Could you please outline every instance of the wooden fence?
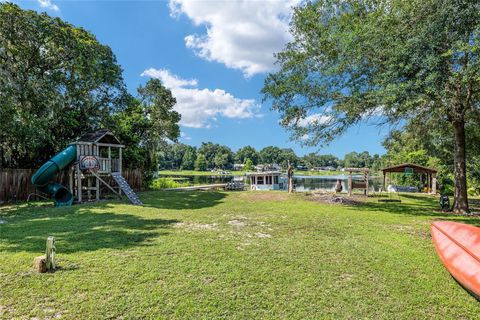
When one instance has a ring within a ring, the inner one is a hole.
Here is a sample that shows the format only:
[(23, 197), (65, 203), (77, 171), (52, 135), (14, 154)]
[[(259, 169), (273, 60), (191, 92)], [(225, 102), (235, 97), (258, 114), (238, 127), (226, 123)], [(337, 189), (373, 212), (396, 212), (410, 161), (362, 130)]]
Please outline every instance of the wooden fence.
[[(31, 182), (31, 178), (37, 169), (0, 169), (0, 204), (8, 203), (27, 200), (28, 196), (37, 192)], [(143, 172), (139, 169), (124, 169), (122, 173), (126, 180), (135, 191), (140, 191), (143, 187)], [(68, 186), (68, 171), (61, 171), (54, 180), (54, 181), (62, 184)]]

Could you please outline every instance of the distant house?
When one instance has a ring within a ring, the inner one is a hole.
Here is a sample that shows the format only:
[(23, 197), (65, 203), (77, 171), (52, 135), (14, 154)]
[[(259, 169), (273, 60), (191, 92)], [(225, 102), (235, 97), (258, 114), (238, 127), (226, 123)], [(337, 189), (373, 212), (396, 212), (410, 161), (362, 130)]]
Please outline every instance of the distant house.
[(285, 183), (281, 176), (281, 172), (277, 171), (266, 171), (264, 172), (256, 172), (247, 174), (251, 186), (251, 190), (281, 190), (285, 188)]
[(239, 171), (243, 170), (243, 169), (245, 165), (243, 164), (233, 164), (233, 170)]
[(260, 165), (256, 165), (255, 168), (256, 171), (278, 171), (282, 170), (282, 167), (278, 164), (258, 164)]
[(255, 164), (254, 169), (257, 171), (263, 171), (264, 167), (264, 165), (260, 164), (256, 165)]
[(337, 169), (331, 166), (325, 166), (323, 167), (315, 167), (310, 170), (315, 171), (334, 171)]

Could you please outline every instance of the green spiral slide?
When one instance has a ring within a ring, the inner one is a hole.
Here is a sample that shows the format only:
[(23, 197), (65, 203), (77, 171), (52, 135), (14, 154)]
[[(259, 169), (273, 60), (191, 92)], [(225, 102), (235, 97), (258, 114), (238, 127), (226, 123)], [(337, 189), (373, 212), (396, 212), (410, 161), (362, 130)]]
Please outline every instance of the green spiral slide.
[(62, 170), (76, 160), (77, 151), (75, 145), (70, 145), (58, 154), (57, 154), (40, 167), (31, 178), (32, 184), (40, 191), (52, 196), (56, 207), (65, 206), (70, 206), (73, 201), (73, 196), (67, 188), (58, 183), (52, 182), (52, 180), (56, 173)]

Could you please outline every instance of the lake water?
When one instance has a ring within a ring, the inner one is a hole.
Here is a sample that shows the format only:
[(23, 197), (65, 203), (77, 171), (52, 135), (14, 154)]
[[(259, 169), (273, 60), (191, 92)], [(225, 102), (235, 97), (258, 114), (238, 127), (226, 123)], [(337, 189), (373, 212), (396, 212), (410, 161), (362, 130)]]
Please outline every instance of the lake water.
[[(334, 191), (337, 180), (342, 180), (343, 192), (346, 192), (348, 181), (348, 175), (315, 176), (298, 175), (294, 175), (293, 181), (296, 191), (301, 192), (312, 191), (321, 189), (329, 191)], [(232, 182), (235, 176), (225, 175), (199, 176), (169, 175), (161, 175), (158, 177), (169, 177), (180, 180), (184, 180), (197, 185), (200, 184), (213, 184)], [(377, 191), (381, 186), (381, 179), (378, 177), (370, 177), (369, 182), (370, 188), (374, 187)], [(354, 179), (360, 179), (363, 177), (354, 175)], [(242, 177), (235, 177), (237, 179)]]
[[(317, 190), (321, 189), (329, 191), (335, 191), (336, 182), (339, 180), (342, 182), (343, 192), (347, 192), (348, 180), (348, 175), (317, 176), (310, 176), (294, 175), (293, 183), (294, 183), (296, 191), (300, 192)], [(378, 177), (370, 177), (369, 182), (369, 187), (378, 190), (381, 186), (381, 179)], [(359, 180), (363, 179), (363, 176), (358, 176), (354, 175), (353, 178), (355, 180)]]
[(179, 182), (183, 181), (187, 181), (192, 184), (197, 185), (214, 184), (225, 183), (233, 181), (234, 176), (228, 175), (214, 175), (210, 176), (178, 175), (159, 175), (160, 178), (166, 178), (164, 177), (171, 178), (172, 178), (179, 181)]

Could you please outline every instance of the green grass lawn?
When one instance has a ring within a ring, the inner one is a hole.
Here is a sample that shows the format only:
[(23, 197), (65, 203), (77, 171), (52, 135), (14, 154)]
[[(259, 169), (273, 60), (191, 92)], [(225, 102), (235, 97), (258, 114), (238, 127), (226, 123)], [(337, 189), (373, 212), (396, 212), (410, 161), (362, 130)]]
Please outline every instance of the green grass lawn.
[[(402, 196), (403, 203), (378, 203), (374, 198), (368, 203), (351, 207), (323, 204), (307, 200), (304, 194), (289, 195), (282, 192), (148, 192), (140, 195), (146, 206), (139, 207), (117, 202), (110, 202), (61, 208), (33, 206), (5, 207), (0, 210), (0, 280), (0, 318), (77, 319), (156, 319), (160, 318), (205, 319), (225, 318), (244, 319), (263, 318), (278, 319), (359, 318), (382, 319), (460, 319), (479, 318), (480, 304), (454, 281), (440, 262), (431, 242), (429, 224), (436, 219), (454, 219), (480, 225), (479, 218), (456, 217), (436, 212), (434, 199), (420, 196)], [(50, 235), (56, 236), (58, 261), (61, 269), (53, 273), (39, 274), (32, 271), (33, 258), (43, 253), (46, 237)]]
[(305, 176), (326, 176), (341, 175), (348, 174), (348, 173), (340, 171), (313, 171), (307, 170), (309, 171), (304, 171), (296, 170), (295, 172), (294, 170), (294, 175), (298, 175), (300, 176), (304, 175)]

